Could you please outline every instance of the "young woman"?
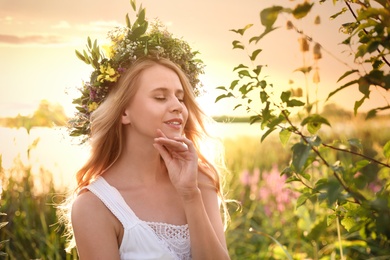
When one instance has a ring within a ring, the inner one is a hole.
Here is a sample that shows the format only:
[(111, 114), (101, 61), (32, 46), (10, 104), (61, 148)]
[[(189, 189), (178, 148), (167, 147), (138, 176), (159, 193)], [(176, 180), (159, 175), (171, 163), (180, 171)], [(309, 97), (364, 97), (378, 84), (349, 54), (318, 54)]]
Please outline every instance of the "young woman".
[[(90, 157), (76, 175), (77, 187), (65, 208), (72, 240), (76, 246), (81, 260), (116, 259), (128, 260), (155, 259), (184, 260), (188, 259), (215, 260), (229, 259), (225, 238), (222, 211), (225, 207), (219, 172), (220, 166), (215, 159), (207, 159), (201, 149), (203, 142), (208, 136), (204, 126), (208, 118), (199, 107), (195, 100), (199, 73), (203, 73), (203, 65), (185, 41), (173, 37), (157, 23), (149, 31), (144, 9), (140, 9), (133, 24), (127, 18), (127, 27), (116, 29), (109, 34), (112, 44), (106, 49), (108, 57), (103, 56), (99, 47), (88, 38), (88, 51), (76, 53), (79, 58), (94, 68), (89, 82), (85, 83), (81, 91), (81, 97), (74, 100), (78, 111), (71, 123), (73, 130), (70, 135), (86, 135), (91, 147)], [(135, 11), (135, 0), (130, 1)]]
[(77, 174), (79, 195), (73, 203), (71, 220), (75, 239), (80, 259), (229, 259), (227, 251), (218, 197), (221, 192), (216, 168), (201, 155), (198, 141), (203, 127), (202, 112), (196, 103), (192, 88), (186, 76), (176, 64), (165, 58), (144, 58), (136, 61), (121, 77), (116, 87), (93, 114), (91, 138), (91, 158)]

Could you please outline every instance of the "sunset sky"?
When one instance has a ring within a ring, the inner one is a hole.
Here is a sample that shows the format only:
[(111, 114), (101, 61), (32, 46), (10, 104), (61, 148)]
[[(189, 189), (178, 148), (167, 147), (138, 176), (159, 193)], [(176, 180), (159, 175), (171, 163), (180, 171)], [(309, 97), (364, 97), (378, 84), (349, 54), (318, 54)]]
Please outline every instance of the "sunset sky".
[[(74, 53), (74, 49), (83, 50), (86, 43), (87, 35), (101, 43), (105, 41), (107, 32), (114, 27), (125, 23), (125, 15), (129, 12), (130, 18), (135, 17), (128, 0), (105, 1), (101, 0), (68, 0), (64, 1), (46, 0), (0, 0), (0, 117), (4, 116), (29, 115), (36, 109), (39, 102), (44, 99), (62, 105), (68, 115), (72, 115), (74, 109), (71, 102), (83, 80), (87, 80), (92, 68), (79, 61)], [(271, 6), (271, 1), (259, 0), (247, 0), (243, 1), (231, 0), (164, 0), (138, 0), (136, 5), (143, 4), (149, 21), (157, 16), (175, 36), (182, 37), (190, 43), (193, 49), (201, 52), (200, 57), (206, 65), (205, 75), (201, 78), (208, 93), (198, 100), (208, 112), (214, 115), (232, 114), (230, 110), (233, 106), (226, 101), (214, 104), (214, 100), (221, 92), (215, 91), (216, 86), (229, 85), (233, 78), (232, 69), (239, 64), (246, 61), (243, 57), (243, 52), (233, 51), (231, 43), (238, 36), (228, 30), (241, 28), (250, 23), (259, 24), (259, 13), (262, 8)], [(283, 28), (259, 43), (263, 51), (259, 56), (260, 63), (269, 66), (263, 70), (264, 75), (269, 75), (268, 79), (280, 87), (288, 87), (288, 80), (293, 79), (297, 86), (302, 86), (303, 76), (293, 70), (302, 66), (302, 56), (298, 50), (297, 34)], [(338, 32), (339, 21), (329, 21), (329, 16), (337, 11), (340, 7), (332, 8), (331, 0), (323, 6), (315, 6), (311, 21), (320, 14), (322, 23), (319, 27), (305, 22), (296, 25), (340, 58), (347, 57), (346, 47), (337, 45), (345, 37)], [(319, 86), (319, 95), (322, 102), (329, 93), (337, 87), (336, 80), (348, 68), (323, 52), (323, 58), (320, 63), (321, 82)], [(352, 109), (354, 100), (361, 98), (346, 91), (331, 100)], [(381, 95), (373, 95), (371, 100), (362, 109), (385, 102)], [(272, 4), (295, 4), (290, 1), (272, 1)], [(287, 21), (281, 16), (277, 23), (283, 27)]]

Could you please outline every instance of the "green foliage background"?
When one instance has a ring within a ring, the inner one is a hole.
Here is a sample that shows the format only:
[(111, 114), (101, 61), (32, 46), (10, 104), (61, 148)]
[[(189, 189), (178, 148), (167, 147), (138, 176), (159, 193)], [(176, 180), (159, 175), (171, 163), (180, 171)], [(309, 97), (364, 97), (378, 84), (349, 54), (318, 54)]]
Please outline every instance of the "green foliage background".
[[(216, 102), (225, 99), (234, 99), (236, 104), (233, 109), (244, 108), (250, 117), (250, 124), (259, 123), (263, 132), (261, 140), (265, 141), (273, 134), (277, 133), (281, 144), (290, 148), (291, 159), (280, 172), (299, 194), (296, 203), (297, 212), (304, 213), (299, 215), (299, 221), (310, 220), (302, 237), (306, 245), (304, 252), (311, 259), (386, 259), (390, 257), (390, 142), (389, 135), (377, 143), (373, 133), (359, 127), (359, 132), (350, 131), (343, 134), (348, 125), (346, 121), (338, 125), (330, 121), (330, 115), (322, 112), (319, 106), (319, 97), (310, 93), (317, 93), (320, 76), (318, 61), (322, 58), (322, 52), (328, 53), (319, 42), (309, 36), (296, 25), (304, 22), (313, 22), (306, 19), (313, 6), (331, 1), (322, 0), (318, 1), (294, 1), (288, 4), (282, 1), (260, 11), (260, 30), (252, 30), (255, 24), (249, 24), (239, 29), (232, 29), (238, 38), (232, 42), (233, 48), (247, 57), (247, 63), (238, 64), (233, 70), (237, 76), (229, 86), (219, 86), (222, 94), (216, 98)], [(349, 15), (350, 21), (340, 25), (339, 31), (345, 34), (345, 40), (340, 43), (348, 48), (352, 55), (346, 72), (340, 72), (339, 78), (330, 91), (327, 100), (341, 91), (349, 90), (362, 96), (354, 102), (354, 117), (349, 119), (366, 126), (376, 123), (372, 118), (388, 122), (388, 116), (379, 117), (379, 113), (390, 109), (387, 93), (390, 89), (390, 22), (390, 2), (382, 0), (370, 1), (342, 1), (332, 0), (333, 4), (342, 3), (330, 18), (335, 20), (339, 17)], [(294, 31), (299, 42), (299, 51), (303, 58), (303, 65), (293, 71), (303, 73), (305, 80), (305, 86), (286, 90), (282, 86), (278, 86), (261, 71), (268, 65), (261, 63), (261, 53), (268, 50), (260, 49), (260, 43), (276, 30), (284, 29)], [(383, 98), (388, 105), (371, 109), (365, 116), (366, 122), (358, 116), (358, 112), (363, 103), (369, 99), (372, 92), (381, 90), (384, 94)], [(295, 255), (294, 243), (289, 240), (277, 245), (283, 250), (284, 257), (300, 259), (306, 255)], [(384, 123), (378, 131), (387, 132), (388, 124)], [(320, 23), (321, 19), (317, 16), (314, 20), (314, 24)], [(323, 131), (329, 128), (335, 131)], [(341, 62), (336, 57), (335, 62)], [(340, 131), (343, 135), (337, 135)]]
[[(286, 259), (286, 255), (281, 246), (295, 259), (331, 259), (339, 254), (336, 222), (328, 220), (326, 216), (331, 213), (326, 206), (318, 204), (315, 200), (308, 202), (297, 208), (297, 196), (287, 192), (299, 188), (293, 183), (286, 183), (281, 177), (282, 168), (291, 160), (289, 148), (281, 144), (276, 134), (262, 142), (256, 136), (242, 136), (224, 139), (227, 166), (230, 172), (226, 181), (229, 198), (237, 199), (242, 205), (238, 208), (236, 203), (229, 203), (231, 219), (226, 235), (230, 255), (232, 259)], [(65, 240), (63, 226), (58, 225), (58, 216), (54, 205), (62, 201), (66, 191), (54, 188), (52, 173), (43, 168), (37, 173), (31, 171), (31, 165), (24, 165), (17, 157), (12, 168), (2, 172), (3, 191), (0, 206), (0, 210), (7, 214), (1, 217), (0, 222), (8, 222), (0, 231), (0, 241), (7, 241), (0, 245), (0, 250), (8, 254), (2, 259), (78, 259), (75, 249), (71, 254), (65, 254)], [(376, 118), (372, 124), (362, 124), (364, 119), (355, 120), (344, 127), (344, 131), (333, 132), (330, 128), (324, 131), (329, 139), (340, 138), (350, 133), (356, 138), (373, 137), (365, 147), (377, 154), (379, 145), (390, 139), (390, 132), (379, 131), (388, 124), (390, 117)], [(368, 259), (367, 255), (370, 250), (379, 250), (379, 245), (369, 244), (361, 239), (350, 239), (354, 236), (341, 225), (340, 230), (345, 252), (352, 255), (350, 259)], [(283, 202), (284, 210), (280, 211), (275, 207), (279, 204), (275, 193), (265, 200), (257, 195), (263, 190), (276, 189), (273, 184), (283, 187), (280, 192), (291, 195), (289, 200)], [(343, 123), (351, 114), (344, 111), (343, 116), (334, 116), (330, 120), (332, 124)], [(259, 174), (259, 180), (244, 181), (245, 172), (254, 177), (256, 170)], [(330, 107), (327, 111), (334, 115), (343, 111), (337, 107)], [(38, 143), (34, 142), (28, 149), (33, 150)], [(273, 179), (265, 177), (274, 171)], [(389, 173), (382, 173), (388, 179)], [(280, 245), (271, 239), (276, 239)], [(267, 212), (267, 208), (273, 209)], [(254, 231), (250, 232), (251, 227)]]
[[(347, 38), (341, 43), (351, 48), (355, 67), (341, 73), (339, 80), (329, 94), (328, 99), (342, 90), (358, 91), (362, 96), (354, 105), (352, 114), (330, 105), (322, 110), (318, 109), (318, 98), (310, 96), (307, 90), (318, 85), (319, 81), (315, 64), (304, 63), (298, 70), (306, 77), (314, 77), (313, 85), (305, 85), (306, 89), (294, 88), (283, 92), (278, 96), (273, 95), (276, 86), (262, 74), (262, 68), (267, 65), (257, 62), (263, 50), (256, 45), (274, 31), (282, 27), (278, 24), (281, 16), (286, 17), (287, 29), (295, 31), (301, 43), (300, 53), (305, 56), (312, 45), (314, 61), (321, 58), (322, 46), (296, 27), (295, 22), (304, 20), (313, 6), (327, 1), (294, 1), (293, 7), (275, 4), (260, 11), (260, 21), (263, 31), (251, 33), (252, 23), (240, 29), (231, 30), (240, 38), (232, 43), (234, 49), (246, 51), (249, 65), (241, 64), (234, 68), (238, 78), (229, 85), (219, 87), (222, 93), (216, 100), (233, 98), (238, 103), (234, 108), (243, 107), (247, 110), (250, 124), (258, 124), (263, 134), (260, 139), (245, 137), (225, 140), (227, 165), (231, 173), (227, 179), (229, 197), (238, 200), (241, 205), (238, 209), (234, 203), (229, 205), (232, 220), (226, 234), (231, 259), (390, 259), (390, 145), (389, 116), (384, 113), (390, 106), (377, 107), (362, 116), (358, 110), (370, 96), (371, 92), (380, 89), (388, 93), (390, 86), (389, 62), (390, 48), (390, 2), (385, 0), (365, 1), (342, 1), (344, 7), (333, 15), (334, 19), (347, 13), (352, 14), (351, 22), (340, 25)], [(75, 251), (68, 255), (64, 253), (63, 227), (59, 226), (54, 203), (62, 198), (61, 192), (54, 189), (49, 173), (43, 169), (40, 180), (32, 177), (31, 166), (16, 160), (13, 169), (7, 171), (1, 170), (3, 187), (0, 210), (7, 215), (1, 215), (0, 236), (0, 250), (6, 253), (5, 259), (77, 259)], [(18, 117), (4, 122), (11, 127), (25, 127), (28, 133), (33, 126), (49, 126), (58, 119), (51, 114), (37, 113), (31, 118)], [(253, 100), (253, 92), (261, 105), (257, 108)], [(43, 193), (35, 191), (36, 186), (45, 188)], [(57, 110), (55, 116), (62, 114)]]

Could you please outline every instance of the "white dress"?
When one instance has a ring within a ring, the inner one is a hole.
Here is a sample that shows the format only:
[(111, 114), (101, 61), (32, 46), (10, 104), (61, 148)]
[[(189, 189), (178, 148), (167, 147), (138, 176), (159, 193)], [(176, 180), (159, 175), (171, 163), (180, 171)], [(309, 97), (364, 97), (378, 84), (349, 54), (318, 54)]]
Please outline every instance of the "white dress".
[(183, 225), (179, 226), (164, 223), (146, 222), (139, 219), (125, 201), (117, 189), (109, 184), (103, 177), (99, 177), (86, 188), (96, 195), (122, 224), (124, 229), (123, 238), (119, 250), (121, 260), (158, 260), (187, 260), (191, 259), (191, 252), (188, 225)]

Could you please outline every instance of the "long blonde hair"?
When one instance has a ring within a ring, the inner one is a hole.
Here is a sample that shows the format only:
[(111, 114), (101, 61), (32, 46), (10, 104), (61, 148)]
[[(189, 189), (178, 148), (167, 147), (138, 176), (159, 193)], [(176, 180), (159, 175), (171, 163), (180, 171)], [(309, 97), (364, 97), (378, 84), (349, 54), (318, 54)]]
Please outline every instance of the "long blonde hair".
[(121, 116), (126, 107), (131, 101), (137, 90), (137, 82), (140, 75), (143, 71), (157, 64), (164, 66), (172, 70), (178, 75), (184, 90), (184, 103), (190, 113), (184, 130), (185, 136), (193, 142), (198, 153), (200, 170), (213, 180), (216, 190), (220, 191), (219, 177), (213, 164), (206, 159), (204, 155), (200, 152), (200, 144), (204, 135), (207, 134), (204, 119), (207, 117), (197, 104), (193, 90), (186, 76), (181, 69), (168, 59), (162, 58), (158, 59), (154, 58), (145, 58), (137, 61), (123, 74), (118, 83), (111, 91), (105, 101), (93, 112), (91, 120), (91, 137), (90, 141), (91, 149), (91, 156), (81, 169), (76, 174), (77, 185), (76, 192), (80, 191), (84, 187), (100, 175), (117, 160), (122, 150), (123, 141), (124, 135), (121, 120)]
[[(105, 101), (93, 112), (91, 120), (91, 134), (90, 139), (91, 153), (89, 159), (76, 174), (77, 185), (73, 197), (110, 167), (117, 160), (121, 153), (123, 148), (124, 133), (123, 126), (121, 122), (121, 116), (126, 107), (131, 101), (137, 90), (137, 82), (139, 77), (143, 71), (157, 64), (164, 66), (174, 71), (178, 76), (181, 82), (184, 92), (184, 103), (190, 113), (184, 130), (185, 136), (193, 142), (198, 155), (199, 161), (198, 166), (200, 171), (211, 179), (213, 184), (213, 187), (217, 192), (221, 200), (224, 213), (225, 225), (228, 218), (220, 176), (220, 169), (223, 169), (222, 153), (216, 157), (218, 159), (211, 161), (205, 157), (201, 151), (201, 145), (204, 139), (210, 137), (205, 125), (210, 119), (200, 108), (195, 99), (195, 95), (193, 89), (188, 79), (182, 70), (170, 60), (163, 58), (144, 58), (137, 61), (122, 75), (120, 79), (108, 95)], [(72, 236), (70, 217), (70, 205), (68, 205), (67, 220), (68, 223), (69, 235)], [(68, 248), (69, 249), (74, 246), (74, 240)]]

